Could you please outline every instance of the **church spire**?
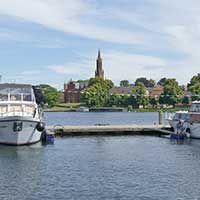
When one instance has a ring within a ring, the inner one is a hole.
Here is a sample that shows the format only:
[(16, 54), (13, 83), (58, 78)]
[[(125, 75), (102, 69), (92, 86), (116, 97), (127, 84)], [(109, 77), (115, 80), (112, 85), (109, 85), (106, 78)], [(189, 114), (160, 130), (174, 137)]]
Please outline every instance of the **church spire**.
[(99, 47), (98, 54), (98, 59), (101, 59), (101, 52)]
[(101, 78), (104, 79), (104, 73), (102, 63), (102, 61), (100, 49), (98, 51), (98, 56), (96, 62), (96, 66), (95, 77)]

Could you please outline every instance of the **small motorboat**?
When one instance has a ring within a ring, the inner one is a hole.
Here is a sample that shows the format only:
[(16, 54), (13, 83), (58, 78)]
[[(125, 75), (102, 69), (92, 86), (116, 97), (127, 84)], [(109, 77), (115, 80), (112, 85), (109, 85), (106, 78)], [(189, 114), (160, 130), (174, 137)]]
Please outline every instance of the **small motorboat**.
[(183, 140), (186, 138), (190, 138), (190, 134), (191, 133), (187, 132), (187, 125), (185, 125), (184, 120), (178, 120), (180, 121), (176, 124), (175, 131), (170, 134), (170, 139)]

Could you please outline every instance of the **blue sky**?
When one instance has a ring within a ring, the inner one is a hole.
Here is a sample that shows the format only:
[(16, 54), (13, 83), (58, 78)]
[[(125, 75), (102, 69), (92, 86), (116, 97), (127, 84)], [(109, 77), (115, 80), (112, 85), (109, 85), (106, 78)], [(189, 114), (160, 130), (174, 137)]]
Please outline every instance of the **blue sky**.
[(36, 84), (43, 83), (48, 83), (58, 88), (62, 88), (64, 82), (73, 79), (86, 79), (94, 75), (95, 65), (98, 48), (101, 48), (105, 73), (106, 77), (111, 79), (117, 83), (124, 78), (134, 82), (136, 78), (143, 76), (157, 80), (163, 77), (175, 77), (182, 84), (186, 84), (192, 76), (199, 72), (200, 58), (199, 54), (200, 50), (200, 0), (194, 0), (190, 1), (186, 0), (112, 0), (0, 0), (0, 74), (2, 74), (4, 82), (19, 82)]

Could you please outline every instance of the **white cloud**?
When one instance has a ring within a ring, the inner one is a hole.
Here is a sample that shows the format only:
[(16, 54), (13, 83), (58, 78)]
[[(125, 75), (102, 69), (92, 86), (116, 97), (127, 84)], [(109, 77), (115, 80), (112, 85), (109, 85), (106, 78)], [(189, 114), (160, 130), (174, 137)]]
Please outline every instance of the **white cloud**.
[[(97, 8), (96, 1), (72, 0), (74, 1), (62, 0), (0, 0), (0, 14), (14, 17), (18, 19), (43, 25), (43, 26), (67, 33), (78, 35), (88, 38), (124, 44), (131, 49), (129, 53), (116, 50), (107, 50), (104, 55), (105, 71), (107, 77), (117, 80), (124, 79), (129, 79), (133, 80), (140, 76), (158, 79), (164, 76), (171, 77), (177, 77), (181, 83), (186, 83), (195, 73), (199, 72), (200, 59), (199, 55), (200, 49), (200, 20), (199, 16), (200, 10), (200, 0), (195, 0), (191, 1), (185, 0), (142, 0), (135, 3), (121, 0), (121, 6), (123, 3), (123, 9), (115, 3), (109, 6), (103, 4)], [(77, 60), (77, 63), (67, 63), (63, 65), (50, 65), (49, 69), (61, 74), (72, 75), (78, 75), (86, 78), (93, 73), (94, 59), (90, 52), (83, 52), (88, 56), (88, 61), (82, 58)], [(47, 40), (41, 47), (57, 48), (61, 43), (50, 44)], [(135, 53), (133, 44), (137, 44), (139, 48), (145, 51), (145, 55)], [(8, 38), (12, 36), (12, 32), (7, 34), (1, 32), (0, 37)]]
[(66, 1), (64, 0), (57, 1), (57, 0), (7, 0), (5, 1), (0, 1), (0, 14), (8, 15), (31, 22), (40, 24), (50, 28), (62, 31), (67, 33), (71, 33), (86, 37), (88, 38), (100, 40), (112, 42), (131, 44), (139, 44), (143, 43), (144, 38), (140, 34), (132, 32), (118, 28), (113, 28), (102, 25), (96, 25), (96, 22), (91, 19), (96, 17), (94, 11), (96, 8), (85, 1), (81, 0)]
[(106, 75), (107, 77), (117, 81), (124, 79), (128, 79), (134, 81), (136, 78), (141, 77), (147, 77), (157, 79), (159, 79), (160, 73), (162, 73), (164, 67), (167, 66), (167, 62), (164, 60), (157, 57), (140, 55), (138, 54), (134, 54), (119, 52), (108, 52), (104, 57), (104, 63)]
[[(150, 56), (146, 56), (137, 54), (133, 54), (115, 51), (111, 52), (103, 53), (103, 67), (105, 71), (105, 77), (117, 81), (124, 79), (128, 79), (134, 81), (138, 77), (145, 76), (154, 78), (159, 79), (159, 75), (162, 70), (167, 66), (167, 62), (164, 60), (156, 57)], [(94, 76), (95, 66), (95, 59), (94, 55), (91, 55), (83, 58), (82, 63), (78, 65), (75, 63), (69, 63), (62, 65), (58, 65), (48, 66), (48, 68), (60, 74), (65, 74), (70, 76), (77, 75), (77, 76), (81, 75), (85, 79), (90, 78), (88, 77)]]

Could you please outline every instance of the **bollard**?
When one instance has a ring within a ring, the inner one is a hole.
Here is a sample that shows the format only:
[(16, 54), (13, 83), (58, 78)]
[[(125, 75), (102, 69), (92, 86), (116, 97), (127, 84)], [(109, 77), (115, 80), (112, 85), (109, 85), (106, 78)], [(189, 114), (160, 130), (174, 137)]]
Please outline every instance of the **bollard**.
[(163, 112), (161, 111), (158, 112), (159, 116), (159, 125), (162, 125), (163, 119)]

